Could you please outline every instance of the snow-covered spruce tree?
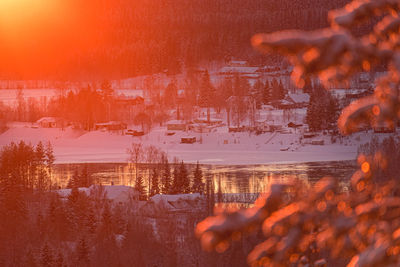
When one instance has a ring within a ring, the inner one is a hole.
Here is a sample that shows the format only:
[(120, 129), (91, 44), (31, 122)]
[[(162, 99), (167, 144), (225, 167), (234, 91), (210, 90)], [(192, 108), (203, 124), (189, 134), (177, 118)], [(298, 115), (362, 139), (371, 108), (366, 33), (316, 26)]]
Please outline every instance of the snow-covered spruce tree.
[(192, 189), (192, 193), (198, 193), (203, 194), (204, 192), (204, 183), (202, 179), (203, 177), (202, 171), (200, 167), (199, 162), (197, 162), (195, 170), (193, 172), (193, 180)]
[(161, 190), (163, 194), (170, 194), (171, 192), (171, 173), (169, 164), (167, 159), (165, 159), (165, 163), (163, 164), (164, 166), (163, 171), (162, 186)]
[(179, 168), (179, 173), (181, 185), (180, 191), (185, 194), (190, 193), (190, 181), (188, 176), (188, 172), (185, 165), (183, 161), (182, 161)]
[(154, 196), (155, 195), (160, 193), (159, 176), (158, 172), (156, 168), (153, 168), (152, 174), (151, 177), (151, 184), (150, 197)]
[[(248, 257), (248, 263), (253, 266), (323, 266), (328, 263), (352, 266), (398, 266), (400, 262), (400, 199), (395, 192), (399, 187), (398, 183), (376, 180), (376, 173), (381, 169), (387, 167), (388, 160), (381, 152), (370, 156), (359, 155), (358, 162), (361, 168), (351, 177), (351, 193), (341, 192), (335, 179), (327, 177), (317, 182), (311, 190), (300, 186), (298, 182), (271, 185), (268, 192), (257, 200), (253, 208), (235, 211), (226, 211), (207, 218), (196, 226), (196, 232), (204, 249), (222, 252), (226, 250), (231, 242), (239, 239), (248, 232), (262, 230), (266, 240), (255, 247)], [(303, 86), (309, 76), (318, 76), (324, 84), (343, 83), (360, 70), (368, 71), (376, 67), (387, 66), (387, 72), (377, 81), (374, 94), (355, 101), (343, 110), (338, 120), (339, 128), (343, 134), (351, 134), (364, 125), (395, 127), (400, 113), (399, 105), (400, 37), (399, 0), (360, 0), (349, 3), (345, 8), (329, 12), (330, 27), (312, 32), (290, 31), (255, 35), (252, 40), (253, 45), (262, 51), (274, 51), (282, 53), (288, 57), (295, 66), (293, 77), (299, 86)], [(373, 19), (378, 21), (367, 35), (355, 37), (354, 28)]]

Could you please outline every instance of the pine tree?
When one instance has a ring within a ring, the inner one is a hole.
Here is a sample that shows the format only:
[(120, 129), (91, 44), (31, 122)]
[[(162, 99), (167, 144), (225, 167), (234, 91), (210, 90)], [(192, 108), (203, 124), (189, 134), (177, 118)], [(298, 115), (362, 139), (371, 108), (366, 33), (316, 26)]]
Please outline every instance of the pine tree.
[(314, 91), (313, 85), (310, 78), (308, 77), (306, 77), (305, 82), (305, 84), (303, 88), (303, 92), (306, 93), (310, 94), (311, 95)]
[(339, 104), (337, 98), (336, 98), (330, 94), (329, 93), (328, 105), (327, 103), (326, 110), (326, 120), (328, 123), (328, 128), (331, 129), (336, 127), (336, 123), (339, 116), (339, 113), (340, 109)]
[(193, 174), (194, 178), (193, 180), (192, 191), (194, 193), (198, 193), (203, 194), (204, 192), (204, 184), (202, 180), (203, 175), (200, 167), (199, 162), (197, 162), (196, 167)]
[(281, 94), (278, 81), (274, 78), (272, 81), (270, 87), (271, 85), (271, 100), (277, 100), (281, 99)]
[(174, 78), (173, 80), (171, 80), (165, 89), (165, 94), (164, 96), (165, 100), (165, 104), (170, 107), (175, 106), (178, 95), (178, 91), (177, 82)]
[(40, 263), (42, 267), (52, 267), (54, 263), (54, 261), (51, 249), (49, 247), (48, 243), (46, 242), (41, 251), (40, 259)]
[(215, 203), (215, 196), (214, 185), (213, 180), (209, 179), (206, 183), (206, 192), (207, 204), (208, 214), (213, 214), (214, 207)]
[(58, 267), (65, 267), (66, 265), (64, 261), (65, 261), (64, 258), (64, 257), (61, 251), (59, 251), (57, 255), (57, 258), (55, 260), (55, 265), (53, 266)]
[(253, 86), (252, 95), (256, 102), (257, 107), (261, 107), (260, 106), (263, 102), (263, 93), (265, 85), (264, 84), (261, 79), (257, 79), (257, 80)]
[(210, 80), (210, 77), (208, 71), (206, 70), (202, 78), (200, 86), (200, 105), (207, 108), (207, 120), (209, 123), (210, 119), (210, 109), (214, 104), (216, 93), (215, 94), (215, 89)]
[(180, 165), (179, 173), (181, 185), (180, 190), (180, 192), (186, 194), (186, 193), (190, 193), (190, 183), (187, 170), (185, 166), (183, 160)]
[(126, 230), (127, 226), (127, 222), (125, 218), (124, 217), (124, 213), (123, 206), (119, 205), (115, 205), (113, 209), (113, 222), (114, 230), (115, 234), (123, 234)]
[[(327, 128), (331, 120), (331, 116), (336, 117), (334, 110), (329, 110), (329, 108), (335, 108), (333, 102), (331, 103), (332, 107), (329, 107), (330, 95), (322, 88), (314, 91), (311, 95), (309, 104), (307, 108), (306, 119), (306, 123), (308, 124), (311, 131), (319, 131)], [(329, 114), (329, 112), (333, 112), (333, 114)]]
[(42, 142), (40, 140), (36, 146), (36, 159), (39, 165), (44, 164), (44, 163), (46, 159), (45, 149)]
[(222, 203), (223, 197), (222, 190), (221, 181), (221, 177), (219, 177), (218, 180), (218, 188), (217, 197), (217, 201), (218, 203)]
[(233, 86), (233, 93), (235, 96), (239, 96), (241, 97), (249, 95), (250, 87), (250, 85), (247, 79), (243, 77), (241, 77), (237, 72), (234, 77)]
[(172, 194), (178, 194), (182, 193), (182, 184), (180, 178), (182, 177), (179, 174), (178, 166), (175, 165), (174, 168), (173, 175), (173, 179), (171, 191)]
[(108, 99), (112, 96), (114, 91), (113, 92), (112, 86), (109, 80), (104, 80), (101, 84), (101, 92), (102, 94), (104, 99)]
[(96, 232), (97, 226), (96, 215), (95, 217), (94, 209), (89, 207), (88, 212), (86, 215), (86, 226), (88, 234), (93, 236)]
[(84, 237), (82, 236), (79, 240), (76, 248), (76, 252), (77, 258), (78, 266), (88, 266), (90, 261), (89, 260), (89, 250), (88, 245)]
[(69, 181), (68, 180), (67, 188), (76, 188), (80, 187), (80, 178), (78, 172), (78, 171), (79, 170), (75, 169), (73, 174)]
[(140, 175), (139, 175), (136, 180), (135, 187), (134, 187), (139, 193), (139, 199), (142, 200), (146, 200), (146, 195), (143, 177)]
[(159, 179), (157, 170), (155, 169), (157, 168), (153, 168), (153, 170), (151, 178), (151, 187), (150, 196), (153, 196), (160, 193)]
[(171, 174), (170, 167), (167, 159), (164, 164), (163, 176), (161, 192), (164, 194), (170, 194), (171, 192)]
[(263, 90), (262, 95), (262, 101), (264, 104), (268, 104), (271, 100), (272, 93), (271, 90), (271, 86), (268, 80), (266, 80)]
[(320, 111), (318, 110), (318, 106), (317, 106), (315, 94), (312, 94), (310, 98), (310, 100), (307, 107), (306, 117), (305, 120), (309, 127), (309, 130), (312, 131), (316, 131), (320, 129), (320, 122), (318, 118), (318, 114)]
[(219, 100), (225, 102), (229, 97), (233, 95), (233, 83), (232, 78), (228, 77), (226, 77), (223, 81), (219, 87), (220, 92), (222, 95), (222, 99)]
[(82, 170), (81, 175), (79, 177), (79, 187), (88, 187), (92, 185), (93, 184), (93, 180), (91, 175), (88, 170), (88, 165), (86, 164), (84, 164), (84, 166)]
[(50, 185), (50, 181), (49, 181), (47, 172), (45, 168), (46, 156), (45, 149), (42, 142), (39, 142), (36, 147), (35, 151), (35, 155), (37, 167), (37, 176), (36, 187), (39, 191), (40, 192), (46, 191), (49, 187)]
[(68, 210), (68, 219), (71, 225), (71, 230), (76, 233), (80, 232), (84, 229), (86, 222), (86, 218), (88, 211), (90, 207), (90, 201), (88, 197), (85, 192), (80, 192), (77, 187), (73, 187), (67, 199), (66, 206)]
[(51, 143), (49, 142), (48, 142), (45, 149), (45, 158), (46, 164), (50, 172), (53, 166), (55, 159), (53, 148)]
[(284, 99), (287, 93), (287, 91), (284, 86), (281, 80), (280, 80), (278, 85), (279, 99)]
[(32, 250), (30, 249), (28, 249), (27, 253), (26, 253), (24, 262), (24, 266), (35, 267), (37, 266), (37, 263), (34, 255), (33, 254)]
[(111, 238), (112, 232), (113, 234), (112, 228), (113, 230), (113, 221), (112, 214), (110, 210), (110, 205), (106, 202), (103, 209), (101, 220), (101, 224), (100, 233), (103, 240), (107, 240), (107, 239)]
[(49, 180), (51, 184), (52, 174), (52, 170), (55, 159), (55, 158), (52, 145), (51, 145), (50, 141), (49, 141), (46, 146), (45, 151), (45, 160), (49, 175)]

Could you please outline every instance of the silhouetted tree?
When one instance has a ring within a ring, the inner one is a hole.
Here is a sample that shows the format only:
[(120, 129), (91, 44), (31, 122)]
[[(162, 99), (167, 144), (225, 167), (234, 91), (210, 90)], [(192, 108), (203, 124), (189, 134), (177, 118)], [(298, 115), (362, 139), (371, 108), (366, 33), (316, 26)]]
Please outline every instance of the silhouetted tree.
[(171, 173), (169, 164), (167, 159), (166, 159), (164, 164), (162, 180), (162, 185), (161, 192), (164, 194), (170, 194), (172, 190), (171, 185)]
[(79, 239), (77, 246), (76, 245), (76, 250), (77, 260), (78, 266), (89, 266), (89, 248), (87, 242), (83, 236)]
[(215, 93), (215, 89), (210, 80), (210, 77), (208, 71), (206, 70), (203, 75), (200, 86), (200, 105), (207, 108), (207, 120), (209, 123), (210, 119), (210, 108), (213, 107), (216, 95)]
[(204, 183), (202, 179), (203, 176), (202, 171), (200, 167), (199, 162), (197, 162), (196, 167), (193, 173), (194, 179), (193, 178), (192, 192), (194, 193), (198, 193), (203, 194), (204, 192)]
[(180, 192), (183, 193), (190, 193), (190, 183), (187, 170), (185, 165), (183, 161), (182, 161), (180, 165), (179, 171), (180, 181)]
[(52, 267), (54, 263), (54, 260), (53, 253), (49, 246), (47, 241), (41, 250), (40, 259), (40, 265), (43, 267)]
[(159, 178), (158, 172), (157, 172), (156, 168), (153, 168), (152, 174), (151, 177), (151, 185), (150, 196), (153, 196), (160, 193)]

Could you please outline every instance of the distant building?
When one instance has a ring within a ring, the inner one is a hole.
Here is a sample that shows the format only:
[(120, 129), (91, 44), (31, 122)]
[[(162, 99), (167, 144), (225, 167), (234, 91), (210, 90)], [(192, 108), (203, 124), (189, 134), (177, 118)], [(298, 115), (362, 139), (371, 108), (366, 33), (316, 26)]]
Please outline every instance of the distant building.
[(310, 100), (310, 95), (306, 93), (293, 93), (287, 95), (286, 100), (290, 102), (292, 104), (292, 108), (300, 108), (307, 107), (308, 104)]
[(231, 96), (226, 100), (228, 113), (227, 115), (228, 127), (232, 127), (230, 126), (233, 125), (237, 128), (241, 128), (240, 127), (245, 120), (247, 120), (254, 123), (256, 114), (256, 103), (254, 98), (249, 96)]
[(50, 117), (44, 117), (40, 119), (35, 123), (37, 123), (39, 127), (46, 128), (59, 128), (63, 127), (64, 123), (64, 121), (62, 118)]
[(167, 130), (170, 131), (186, 131), (188, 126), (186, 122), (179, 120), (172, 120), (168, 122), (167, 123)]
[(184, 144), (192, 144), (196, 142), (196, 137), (189, 136), (191, 137), (182, 137), (181, 139), (181, 143)]
[(112, 131), (123, 130), (127, 129), (127, 124), (122, 122), (114, 121), (109, 121), (111, 122), (103, 123), (96, 123), (95, 126), (95, 130), (105, 130)]
[(244, 61), (235, 60), (231, 61), (225, 66), (220, 69), (217, 74), (220, 76), (225, 77), (232, 77), (236, 74), (238, 74), (242, 77), (246, 78), (253, 81), (259, 78), (260, 78), (260, 74), (259, 67), (255, 67), (251, 66), (248, 65), (247, 61)]
[[(139, 200), (139, 192), (135, 189), (133, 187), (121, 185), (110, 185), (106, 186), (92, 185), (89, 187), (84, 187), (78, 188), (79, 191), (84, 193), (89, 196), (92, 191), (99, 190), (99, 191), (103, 190), (107, 199), (116, 203), (128, 203), (134, 200)], [(71, 192), (72, 189), (60, 189), (55, 191), (60, 195), (61, 198), (67, 199)]]
[(126, 106), (130, 106), (143, 105), (145, 101), (143, 97), (139, 96), (133, 97), (119, 96), (116, 100), (117, 103)]

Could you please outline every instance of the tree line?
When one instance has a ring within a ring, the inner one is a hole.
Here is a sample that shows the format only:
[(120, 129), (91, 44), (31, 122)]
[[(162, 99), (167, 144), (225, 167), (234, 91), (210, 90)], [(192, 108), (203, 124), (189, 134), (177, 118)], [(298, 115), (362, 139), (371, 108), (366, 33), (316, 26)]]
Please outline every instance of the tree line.
[[(179, 262), (195, 262), (210, 266), (217, 266), (227, 259), (218, 255), (209, 256), (201, 252), (201, 248), (196, 242), (192, 227), (214, 207), (214, 192), (209, 182), (204, 189), (201, 167), (197, 163), (194, 173), (194, 178), (188, 186), (186, 166), (182, 162), (175, 164), (164, 163), (159, 167), (171, 174), (170, 183), (153, 185), (151, 194), (157, 193), (157, 188), (162, 192), (176, 193), (193, 191), (198, 192), (209, 192), (204, 199), (210, 198), (208, 204), (196, 201), (195, 211), (190, 211), (186, 214), (170, 214), (159, 206), (163, 216), (148, 217), (145, 212), (141, 212), (134, 203), (116, 203), (109, 200), (105, 188), (100, 185), (95, 185), (85, 192), (78, 189), (78, 187), (89, 186), (93, 181), (86, 166), (80, 171), (75, 172), (70, 182), (69, 193), (64, 195), (55, 191), (56, 187), (50, 182), (54, 160), (51, 144), (44, 144), (31, 145), (21, 141), (19, 144), (13, 143), (3, 147), (0, 152), (0, 213), (2, 214), (0, 222), (0, 266), (11, 266), (47, 267), (54, 266), (146, 266), (150, 265), (165, 266), (174, 266)], [(245, 255), (248, 246), (240, 245), (231, 250), (231, 255)], [(151, 148), (152, 152), (147, 149), (144, 153), (154, 155), (161, 154)], [(180, 178), (173, 179), (176, 172), (181, 174)], [(155, 231), (150, 221), (155, 222), (157, 226)], [(180, 220), (184, 220), (184, 229)], [(159, 164), (152, 159), (152, 163)], [(238, 261), (235, 256), (233, 262)]]
[[(205, 194), (205, 184), (203, 181), (203, 174), (199, 163), (197, 163), (191, 178), (187, 169), (187, 167), (183, 161), (179, 162), (177, 158), (174, 159), (174, 163), (170, 163), (165, 152), (151, 145), (146, 147), (139, 143), (132, 143), (130, 148), (126, 149), (129, 156), (128, 162), (132, 164), (131, 169), (132, 178), (134, 183), (134, 187), (139, 193), (139, 197), (141, 200), (145, 200), (157, 194), (181, 194), (196, 193)], [(148, 188), (146, 188), (144, 178), (145, 172), (147, 172), (147, 177), (150, 179), (147, 182)], [(141, 170), (140, 165), (146, 165), (145, 170)]]
[[(139, 98), (136, 108), (128, 105), (117, 96), (110, 82), (106, 80), (99, 84), (91, 84), (76, 91), (65, 88), (59, 90), (58, 96), (47, 101), (31, 99), (25, 100), (22, 90), (17, 91), (17, 105), (13, 108), (0, 104), (0, 121), (4, 122), (13, 120), (34, 122), (43, 116), (61, 117), (65, 120), (64, 127), (71, 123), (75, 126), (87, 130), (94, 129), (96, 123), (118, 120), (129, 124), (133, 123), (141, 127), (142, 131), (147, 132), (155, 125), (161, 125), (169, 119), (174, 119), (191, 121), (195, 114), (195, 106), (208, 109), (206, 119), (210, 121), (210, 110), (213, 109), (219, 113), (224, 110), (231, 114), (235, 121), (236, 126), (240, 126), (246, 119), (251, 119), (251, 108), (248, 104), (249, 99), (254, 102), (256, 108), (261, 108), (261, 105), (274, 103), (285, 98), (288, 93), (288, 88), (278, 79), (274, 78), (270, 80), (258, 78), (252, 86), (246, 78), (236, 73), (217, 82), (212, 82), (209, 73), (205, 72), (187, 74), (180, 82), (173, 78), (165, 86), (153, 76), (149, 76), (145, 81), (146, 91), (151, 100), (152, 105), (144, 105)], [(312, 84), (309, 80), (303, 91), (311, 96), (307, 111), (306, 122), (312, 131), (332, 129), (335, 125), (341, 104), (331, 93), (325, 90), (318, 84)], [(233, 104), (228, 101), (231, 96), (235, 97), (234, 109), (230, 109)], [(184, 89), (184, 93), (179, 94), (179, 89)], [(173, 111), (172, 116), (165, 110)]]
[[(31, 77), (26, 74), (27, 78), (59, 78), (87, 80), (87, 77), (112, 79), (164, 72), (171, 74), (179, 73), (184, 69), (198, 66), (211, 61), (217, 61), (222, 62), (233, 57), (246, 59), (254, 63), (261, 64), (279, 63), (282, 58), (275, 55), (263, 56), (258, 56), (251, 46), (249, 41), (252, 35), (264, 31), (268, 32), (291, 28), (304, 29), (308, 30), (327, 26), (326, 14), (330, 9), (343, 6), (349, 0), (314, 0), (294, 1), (288, 0), (282, 1), (266, 0), (246, 1), (236, 0), (232, 1), (224, 0), (211, 1), (207, 0), (193, 1), (152, 0), (130, 1), (119, 0), (115, 1), (108, 0), (100, 2), (90, 1), (80, 5), (85, 5), (85, 10), (95, 10), (90, 16), (93, 21), (100, 21), (98, 29), (91, 33), (97, 41), (93, 43), (89, 53), (83, 49), (71, 52), (70, 61), (63, 66), (41, 71), (38, 77)], [(7, 66), (0, 69), (4, 75), (15, 76), (19, 73)], [(33, 44), (32, 51), (36, 51), (39, 44)]]

